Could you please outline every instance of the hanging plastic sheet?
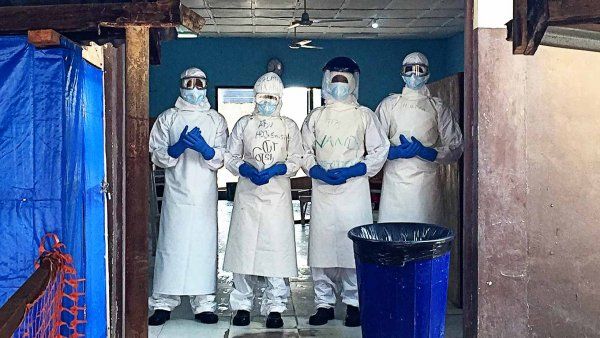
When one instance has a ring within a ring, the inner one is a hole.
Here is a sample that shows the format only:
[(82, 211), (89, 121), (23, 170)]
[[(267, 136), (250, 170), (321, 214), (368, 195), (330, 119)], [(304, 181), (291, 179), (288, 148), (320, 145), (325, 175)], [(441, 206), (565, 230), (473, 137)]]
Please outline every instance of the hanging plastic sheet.
[(106, 336), (107, 319), (106, 314), (106, 267), (105, 206), (104, 202), (103, 183), (105, 175), (104, 150), (103, 102), (103, 74), (101, 70), (84, 61), (83, 68), (83, 76), (84, 148), (84, 223), (86, 282), (86, 302), (87, 314), (86, 337)]
[(88, 304), (87, 315), (88, 325), (79, 327), (78, 332), (94, 332), (91, 336), (106, 336), (106, 300), (104, 203), (100, 187), (104, 168), (102, 113), (102, 73), (85, 62), (81, 55), (81, 48), (63, 40), (60, 47), (39, 50), (28, 43), (25, 36), (0, 37), (0, 146), (0, 237), (3, 241), (0, 257), (0, 304), (4, 303), (23, 283), (32, 274), (40, 240), (47, 233), (56, 233), (65, 244), (68, 252), (73, 258), (73, 265), (79, 277), (87, 279), (86, 289), (92, 284), (95, 289), (80, 300), (80, 305)]

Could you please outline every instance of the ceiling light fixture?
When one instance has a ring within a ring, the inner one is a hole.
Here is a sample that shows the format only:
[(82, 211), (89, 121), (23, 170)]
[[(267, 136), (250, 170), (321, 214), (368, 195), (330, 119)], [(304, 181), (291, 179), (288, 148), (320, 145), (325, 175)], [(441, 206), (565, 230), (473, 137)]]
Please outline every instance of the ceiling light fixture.
[(194, 33), (190, 33), (184, 32), (186, 33), (179, 33), (177, 34), (177, 38), (198, 38), (198, 35)]
[(372, 19), (370, 23), (371, 27), (375, 29), (379, 28), (379, 24), (377, 19)]
[(176, 28), (177, 34), (177, 38), (197, 38), (198, 36), (197, 34), (191, 31), (183, 26), (179, 26)]

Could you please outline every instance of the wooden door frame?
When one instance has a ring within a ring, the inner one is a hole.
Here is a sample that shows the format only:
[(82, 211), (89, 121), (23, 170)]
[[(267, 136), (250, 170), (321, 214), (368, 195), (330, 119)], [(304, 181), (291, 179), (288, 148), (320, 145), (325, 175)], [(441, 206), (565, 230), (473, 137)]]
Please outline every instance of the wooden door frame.
[[(125, 168), (125, 143), (126, 138), (125, 121), (125, 71), (124, 46), (116, 48), (111, 52), (109, 47), (105, 52), (105, 87), (107, 127), (106, 134), (107, 165), (108, 171), (107, 176), (110, 187), (111, 198), (108, 202), (109, 244), (109, 268), (111, 281), (110, 306), (110, 336), (123, 337), (125, 333), (125, 248), (123, 244), (126, 235)], [(463, 129), (465, 137), (463, 197), (463, 329), (465, 337), (477, 337), (478, 297), (477, 291), (478, 285), (477, 263), (478, 257), (477, 230), (477, 117), (475, 113), (476, 63), (477, 63), (476, 38), (473, 29), (473, 12), (474, 0), (465, 0), (464, 61), (464, 122)], [(136, 305), (147, 309), (146, 299), (142, 305), (140, 297)], [(147, 277), (143, 283), (147, 288)], [(138, 199), (145, 197), (137, 195)]]
[(477, 54), (476, 34), (474, 34), (474, 0), (465, 0), (464, 56), (464, 121), (463, 130), (465, 137), (463, 181), (463, 291), (463, 337), (477, 337), (478, 307), (478, 220), (477, 216), (478, 200), (477, 145), (477, 122), (475, 89), (477, 84), (476, 70)]
[(106, 166), (107, 170), (106, 177), (108, 194), (107, 203), (108, 249), (109, 293), (109, 331), (110, 337), (123, 337), (125, 318), (124, 312), (125, 292), (124, 278), (125, 274), (124, 260), (125, 256), (124, 238), (125, 222), (125, 145), (125, 94), (124, 90), (125, 80), (125, 48), (122, 44), (118, 46), (108, 45), (104, 47), (104, 78), (106, 158)]

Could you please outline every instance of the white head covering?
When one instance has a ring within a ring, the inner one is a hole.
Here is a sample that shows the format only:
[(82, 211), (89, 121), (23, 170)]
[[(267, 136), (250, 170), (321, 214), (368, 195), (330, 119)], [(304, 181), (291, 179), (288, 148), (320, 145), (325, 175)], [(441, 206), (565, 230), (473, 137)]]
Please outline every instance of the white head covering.
[(192, 67), (190, 68), (189, 68), (182, 73), (181, 74), (180, 79), (192, 77), (206, 78), (206, 76), (204, 72), (198, 68)]
[(269, 72), (259, 77), (254, 86), (254, 90), (255, 94), (268, 94), (278, 96), (280, 99), (283, 95), (284, 86), (281, 79), (278, 75), (273, 72)]
[[(186, 101), (180, 96), (176, 103), (176, 107), (183, 110), (193, 110), (208, 111), (211, 107), (207, 97), (205, 95), (204, 99), (197, 104), (192, 104)], [(186, 70), (180, 75), (180, 79), (188, 78), (191, 77), (195, 77), (202, 78), (206, 79), (206, 74), (198, 68), (192, 67)]]
[[(359, 77), (359, 72), (351, 73), (326, 70), (324, 73), (322, 83), (322, 90), (321, 92), (326, 104), (332, 104), (337, 102), (354, 105), (358, 105), (358, 101)], [(341, 75), (347, 78), (350, 89), (350, 95), (343, 101), (339, 101), (334, 98), (331, 94), (331, 82), (334, 76)]]
[[(283, 98), (284, 85), (280, 77), (276, 73), (272, 72), (269, 72), (259, 77), (254, 86), (254, 90), (255, 96), (258, 94), (267, 94), (279, 97), (278, 105), (275, 112), (270, 116), (279, 116), (282, 106), (283, 102), (282, 98)], [(256, 104), (253, 114), (258, 114), (258, 109)]]
[(419, 52), (413, 52), (405, 57), (403, 61), (402, 65), (413, 64), (423, 64), (429, 67), (429, 63), (427, 57), (423, 54)]

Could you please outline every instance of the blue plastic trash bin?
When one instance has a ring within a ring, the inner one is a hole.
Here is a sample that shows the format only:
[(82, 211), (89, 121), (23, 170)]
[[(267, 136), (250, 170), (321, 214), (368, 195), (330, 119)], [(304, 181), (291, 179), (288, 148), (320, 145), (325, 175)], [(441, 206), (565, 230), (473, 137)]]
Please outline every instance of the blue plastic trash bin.
[(415, 223), (380, 223), (356, 227), (349, 231), (348, 236), (353, 240), (358, 282), (362, 332), (364, 338), (378, 338), (443, 337), (445, 329), (445, 316), (451, 243), (454, 237), (452, 230), (440, 226)]

